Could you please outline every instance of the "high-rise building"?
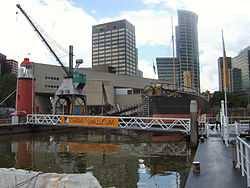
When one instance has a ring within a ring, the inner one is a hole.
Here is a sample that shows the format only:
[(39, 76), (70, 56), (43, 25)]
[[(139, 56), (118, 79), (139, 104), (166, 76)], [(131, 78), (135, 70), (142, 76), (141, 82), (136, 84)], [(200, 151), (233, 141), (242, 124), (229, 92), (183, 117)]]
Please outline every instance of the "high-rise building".
[(135, 27), (130, 23), (126, 19), (117, 21), (96, 25), (92, 27), (92, 66), (93, 68), (97, 66), (104, 65), (111, 67), (115, 69), (116, 74), (121, 75), (137, 76), (137, 66), (138, 68), (135, 34)]
[(10, 73), (15, 74), (17, 75), (18, 69), (18, 62), (12, 59), (7, 59), (9, 60), (6, 60), (7, 65)]
[(244, 90), (250, 90), (250, 46), (241, 51), (237, 56), (232, 59), (232, 67), (235, 68), (240, 69), (241, 73), (241, 89)]
[(199, 59), (198, 36), (197, 23), (198, 25), (198, 16), (194, 13), (189, 11), (183, 10), (178, 10), (178, 25), (176, 28), (176, 48), (177, 56), (179, 64), (179, 74), (180, 78), (179, 80), (179, 84), (181, 88), (190, 87), (191, 85), (191, 89), (195, 90), (200, 93), (200, 78)]
[(6, 63), (6, 56), (5, 55), (0, 53), (0, 75), (4, 74), (5, 73), (7, 68)]
[[(179, 78), (178, 72), (179, 67), (178, 60), (177, 58), (163, 57), (157, 57), (156, 60), (158, 76), (158, 79), (162, 80), (166, 80), (169, 84), (175, 84), (178, 88)], [(175, 74), (174, 72), (175, 70)]]
[[(218, 61), (218, 68), (219, 84), (219, 91), (224, 91), (224, 71), (223, 66), (224, 68), (223, 63), (223, 57), (219, 57), (217, 63)], [(227, 69), (228, 79), (228, 84), (229, 82), (228, 90), (226, 91), (231, 92), (233, 91), (232, 77), (233, 79), (232, 74), (232, 58), (230, 57), (226, 57), (227, 64), (228, 70)]]
[(232, 82), (233, 88), (233, 92), (237, 92), (241, 90), (242, 88), (241, 89), (242, 85), (241, 87), (242, 82), (241, 77), (242, 77), (241, 74), (241, 69), (235, 68), (233, 68), (232, 71), (232, 78), (233, 76)]

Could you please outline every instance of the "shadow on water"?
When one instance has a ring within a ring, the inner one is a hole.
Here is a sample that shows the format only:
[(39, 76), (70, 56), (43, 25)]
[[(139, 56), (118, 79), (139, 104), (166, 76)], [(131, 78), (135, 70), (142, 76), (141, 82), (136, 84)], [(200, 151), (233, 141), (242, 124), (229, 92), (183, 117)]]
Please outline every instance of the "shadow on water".
[(48, 133), (30, 134), (10, 136), (0, 136), (0, 168), (16, 168), (29, 169), (37, 171), (64, 173), (80, 173), (91, 172), (98, 180), (103, 187), (130, 188), (163, 188), (161, 187), (176, 188), (183, 187), (186, 178), (189, 170), (192, 157), (192, 153), (186, 141), (169, 141), (169, 137), (163, 135), (148, 133), (138, 134), (140, 133), (129, 134), (100, 130), (86, 130), (82, 131), (71, 131), (56, 133)]

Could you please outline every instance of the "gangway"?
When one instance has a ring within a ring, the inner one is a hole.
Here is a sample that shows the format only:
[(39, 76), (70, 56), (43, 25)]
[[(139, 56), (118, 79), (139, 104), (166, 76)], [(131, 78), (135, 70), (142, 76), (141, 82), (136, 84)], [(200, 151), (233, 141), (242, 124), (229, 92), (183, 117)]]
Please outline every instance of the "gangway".
[(148, 117), (122, 117), (100, 116), (86, 116), (64, 115), (58, 115), (36, 114), (28, 114), (26, 124), (38, 125), (55, 126), (61, 127), (64, 126), (73, 127), (104, 128), (130, 129), (134, 130), (155, 131), (178, 132), (184, 133), (185, 134), (190, 135), (190, 119), (186, 118), (170, 118)]

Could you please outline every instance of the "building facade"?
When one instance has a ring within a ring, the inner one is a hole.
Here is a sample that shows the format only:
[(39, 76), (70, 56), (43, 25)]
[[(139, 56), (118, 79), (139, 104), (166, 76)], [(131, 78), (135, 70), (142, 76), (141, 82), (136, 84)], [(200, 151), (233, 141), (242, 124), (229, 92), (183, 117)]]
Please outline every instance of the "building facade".
[(241, 69), (235, 68), (233, 68), (232, 71), (232, 78), (233, 78), (232, 80), (233, 92), (237, 92), (242, 90), (242, 82), (241, 77), (242, 77), (241, 73)]
[(0, 75), (1, 75), (5, 73), (7, 69), (6, 60), (6, 56), (5, 55), (0, 53)]
[(241, 90), (250, 90), (250, 46), (241, 51), (237, 56), (232, 59), (232, 67), (235, 68), (240, 69), (241, 73)]
[(6, 60), (7, 65), (10, 73), (15, 74), (17, 75), (18, 69), (18, 62), (12, 59), (7, 59), (9, 60)]
[(177, 58), (163, 57), (160, 57), (156, 58), (157, 69), (158, 75), (158, 79), (161, 80), (165, 80), (169, 83), (174, 85), (175, 84), (178, 88), (179, 78), (179, 65), (178, 60)]
[(120, 20), (118, 21), (112, 22), (96, 25), (92, 27), (92, 67), (103, 65), (107, 65), (115, 69), (116, 74), (120, 75), (137, 76), (137, 66), (138, 68), (135, 34), (135, 27), (130, 23), (126, 20)]
[[(219, 91), (224, 91), (224, 71), (223, 66), (224, 68), (223, 63), (223, 57), (219, 57), (217, 61), (218, 63), (218, 70), (219, 86)], [(225, 58), (227, 59), (227, 63), (228, 69), (227, 71), (229, 82), (228, 92), (232, 92), (233, 90), (233, 83), (232, 78), (233, 80), (232, 71), (232, 58), (230, 57)]]
[(189, 11), (183, 10), (178, 10), (178, 25), (176, 28), (176, 51), (179, 64), (179, 84), (181, 88), (187, 88), (191, 86), (192, 89), (198, 91), (196, 92), (200, 92), (200, 76), (199, 59), (198, 36), (198, 31), (197, 27), (198, 21), (198, 16), (194, 13)]

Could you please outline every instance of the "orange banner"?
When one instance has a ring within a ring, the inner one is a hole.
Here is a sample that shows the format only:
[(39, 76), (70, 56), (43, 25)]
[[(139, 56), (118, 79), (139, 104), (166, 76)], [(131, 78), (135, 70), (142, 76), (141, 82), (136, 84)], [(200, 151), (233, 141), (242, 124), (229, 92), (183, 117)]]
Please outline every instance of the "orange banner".
[(103, 144), (95, 143), (89, 144), (85, 143), (76, 143), (70, 142), (68, 143), (64, 143), (59, 145), (60, 151), (61, 152), (80, 153), (94, 153), (103, 152), (107, 153), (118, 152), (120, 149), (120, 145), (116, 144)]
[(95, 126), (118, 127), (119, 123), (119, 118), (94, 117), (88, 117), (70, 116), (62, 116), (61, 119), (61, 124), (77, 125), (84, 126)]

